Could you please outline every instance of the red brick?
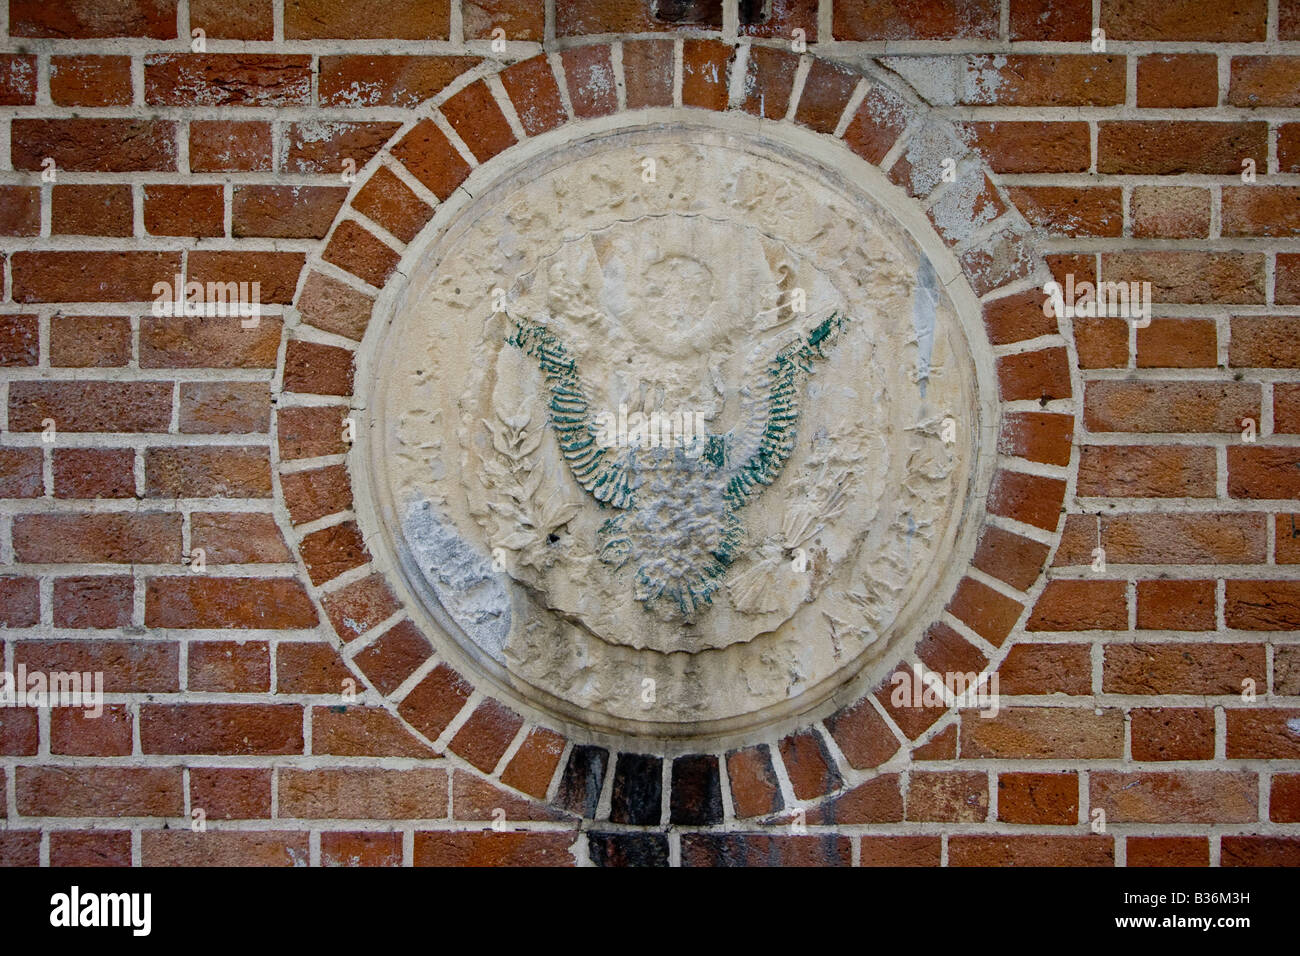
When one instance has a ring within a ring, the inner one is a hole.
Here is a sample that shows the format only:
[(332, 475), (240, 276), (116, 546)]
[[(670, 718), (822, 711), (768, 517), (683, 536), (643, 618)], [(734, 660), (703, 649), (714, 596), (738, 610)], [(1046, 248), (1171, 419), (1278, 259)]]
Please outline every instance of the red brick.
[(353, 353), (346, 349), (291, 339), (286, 350), (283, 386), (285, 391), (313, 394), (348, 395), (352, 393), (353, 365)]
[(1231, 0), (1226, 4), (1217, 0), (1101, 0), (1101, 26), (1109, 38), (1127, 40), (1182, 41), (1199, 40), (1219, 43), (1261, 41), (1265, 39), (1267, 0)]
[(1266, 542), (1265, 515), (1240, 513), (1208, 514), (1119, 514), (1105, 516), (1102, 526), (1102, 545), (1106, 550), (1106, 561), (1121, 564), (1240, 564), (1263, 563), (1265, 556)]
[(269, 645), (265, 642), (202, 641), (189, 644), (187, 689), (198, 692), (265, 693), (270, 691), (270, 660)]
[(834, 132), (861, 77), (860, 73), (816, 57), (812, 62), (801, 93), (794, 119), (799, 123), (821, 133), (830, 134)]
[(1132, 192), (1132, 228), (1134, 237), (1180, 239), (1209, 237), (1211, 200), (1209, 189), (1194, 187), (1135, 186)]
[(312, 753), (350, 756), (386, 756), (428, 758), (434, 755), (432, 750), (418, 741), (402, 723), (385, 709), (380, 707), (316, 707), (312, 713)]
[(838, 789), (842, 782), (838, 771), (825, 745), (814, 731), (790, 735), (782, 739), (778, 746), (796, 797), (801, 800), (812, 799)]
[(399, 714), (428, 739), (435, 740), (464, 706), (473, 689), (462, 677), (445, 664), (438, 664), (407, 696), (398, 708)]
[(907, 801), (907, 817), (911, 821), (982, 822), (989, 816), (988, 777), (982, 772), (944, 772), (912, 771)]
[(1163, 497), (1215, 497), (1216, 457), (1213, 449), (1163, 445), (1083, 445), (1081, 449), (1077, 494), (1081, 496), (1158, 498)]
[(37, 61), (34, 55), (5, 53), (0, 55), (0, 105), (8, 106), (21, 105), (33, 105), (36, 101), (37, 71)]
[(367, 562), (369, 558), (360, 530), (354, 521), (346, 521), (311, 533), (303, 538), (298, 549), (313, 583), (318, 585)]
[(1295, 255), (1279, 253), (1276, 257), (1275, 302), (1282, 304), (1295, 304), (1300, 303), (1300, 255)]
[(57, 185), (52, 188), (51, 217), (51, 233), (56, 234), (108, 236), (130, 236), (133, 231), (133, 204), (131, 187), (126, 185)]
[(186, 576), (152, 578), (147, 582), (145, 623), (147, 627), (192, 628), (310, 628), (318, 624), (318, 617), (305, 591), (296, 579), (258, 578), (208, 578), (190, 575)]
[(133, 610), (134, 580), (126, 575), (96, 575), (81, 577), (64, 577), (55, 580), (53, 590), (53, 622), (55, 627), (82, 628), (119, 628), (131, 625)]
[(1105, 648), (1103, 675), (1103, 691), (1107, 693), (1132, 694), (1193, 694), (1198, 695), (1241, 694), (1244, 679), (1252, 679), (1258, 687), (1266, 684), (1266, 659), (1264, 646), (1252, 644), (1125, 644), (1111, 644)]
[(131, 832), (126, 830), (116, 831), (94, 830), (85, 831), (58, 830), (49, 832), (49, 864), (54, 867), (131, 867)]
[(673, 106), (674, 64), (673, 44), (669, 41), (655, 40), (640, 40), (623, 43), (623, 70), (626, 86), (626, 102), (628, 110)]
[(886, 774), (874, 778), (811, 810), (807, 815), (807, 823), (813, 825), (831, 825), (898, 822), (904, 819), (904, 804), (900, 783), (900, 777), (896, 774)]
[(735, 56), (734, 47), (716, 40), (688, 39), (683, 43), (682, 64), (682, 106), (722, 111), (727, 108), (729, 67)]
[(329, 122), (315, 121), (289, 124), (284, 131), (281, 157), (282, 170), (292, 173), (317, 173), (338, 175), (347, 168), (346, 161), (351, 159), (357, 172), (380, 150), (401, 125), (395, 122)]
[[(287, 304), (292, 302), (299, 275), (305, 262), (305, 254), (298, 252), (279, 252), (191, 251), (188, 256), (188, 281), (231, 283), (260, 283), (260, 303), (265, 304)], [(205, 323), (213, 320), (204, 318)]]
[(196, 767), (190, 769), (190, 789), (191, 807), (203, 810), (207, 820), (252, 819), (269, 818), (271, 811), (271, 784), (272, 774), (270, 768)]
[(1189, 319), (1152, 319), (1149, 327), (1136, 329), (1137, 347), (1137, 367), (1142, 368), (1214, 368), (1217, 364), (1217, 335), (1215, 322), (1211, 320)]
[(1291, 514), (1278, 514), (1274, 516), (1275, 522), (1275, 559), (1278, 564), (1295, 564), (1300, 563), (1300, 522), (1297, 515)]
[(39, 583), (36, 578), (9, 576), (0, 576), (0, 623), (0, 627), (28, 627), (38, 623), (40, 615)]
[(1013, 646), (998, 668), (999, 692), (1010, 695), (1034, 695), (1053, 694), (1086, 695), (1091, 693), (1091, 657), (1089, 647), (1083, 644), (1036, 643), (1018, 643)]
[(275, 368), (283, 321), (278, 318), (262, 317), (256, 327), (244, 328), (239, 317), (157, 317), (146, 315), (140, 319), (140, 364), (142, 368)]
[(1097, 168), (1100, 173), (1167, 175), (1183, 173), (1236, 174), (1242, 172), (1242, 159), (1253, 158), (1260, 168), (1267, 164), (1267, 124), (1248, 122), (1235, 123), (1204, 121), (1114, 121), (1099, 123)]
[(103, 672), (105, 693), (175, 693), (179, 688), (179, 646), (173, 642), (128, 640), (89, 640), (78, 638), (64, 641), (26, 641), (17, 646), (15, 653), (16, 663), (24, 663), (29, 671)]
[(509, 40), (542, 40), (544, 35), (545, 10), (534, 4), (520, 3), (515, 0), (467, 0), (461, 5), (465, 37), (482, 39), (491, 37), (493, 29), (500, 28)]
[(12, 36), (63, 38), (145, 37), (162, 40), (176, 38), (176, 0), (67, 0), (58, 4), (50, 4), (40, 0), (13, 0), (10, 5), (9, 25)]
[[(384, 167), (379, 167), (358, 193), (352, 203), (353, 208), (369, 218), (404, 242), (412, 241), (433, 215), (433, 209), (416, 196), (397, 176)], [(370, 314), (367, 307), (366, 318)]]
[(86, 710), (75, 708), (52, 708), (50, 712), (50, 751), (54, 754), (81, 756), (129, 756), (132, 751), (133, 720), (127, 704), (105, 704), (99, 716), (89, 716)]
[(785, 50), (762, 46), (754, 46), (749, 50), (743, 87), (744, 97), (742, 108), (751, 114), (777, 120), (783, 119), (788, 111), (794, 79), (800, 60), (798, 56)]
[(388, 630), (355, 657), (354, 664), (381, 694), (389, 695), (395, 692), (410, 675), (432, 656), (433, 650), (427, 639), (416, 625), (408, 620), (402, 620)]
[(617, 110), (617, 91), (609, 48), (603, 45), (593, 44), (560, 51), (570, 100), (575, 116), (581, 120), (611, 114)]
[(1053, 532), (1058, 525), (1066, 484), (1061, 480), (1005, 470), (1001, 470), (995, 474), (988, 496), (988, 506), (991, 513), (1015, 519)]
[(899, 3), (886, 0), (838, 0), (833, 9), (832, 37), (841, 40), (902, 40), (993, 39), (998, 36), (999, 18), (998, 4), (992, 0), (935, 0), (925, 3)]
[(1103, 381), (1088, 383), (1085, 391), (1084, 420), (1088, 430), (1098, 432), (1143, 432), (1178, 433), (1239, 432), (1244, 418), (1259, 420), (1260, 392), (1258, 385), (1232, 382), (1140, 382)]
[(853, 705), (840, 710), (826, 719), (826, 727), (850, 766), (857, 770), (871, 769), (886, 761), (898, 750), (899, 742), (884, 720), (873, 707), (870, 698), (864, 697)]
[(299, 694), (322, 694), (341, 695), (345, 688), (345, 681), (351, 680), (354, 686), (357, 682), (354, 673), (347, 667), (332, 642), (280, 642), (276, 652), (276, 666), (277, 688), (280, 693)]
[(1228, 494), (1235, 498), (1264, 499), (1300, 497), (1300, 449), (1292, 447), (1246, 446), (1228, 447)]
[(403, 835), (399, 832), (383, 832), (362, 831), (358, 832), (323, 832), (320, 837), (321, 864), (325, 866), (370, 867), (393, 867), (402, 865), (403, 855)]
[(159, 282), (172, 283), (174, 275), (180, 271), (181, 260), (177, 252), (100, 252), (78, 251), (15, 252), (12, 257), (13, 296), (17, 302), (147, 302), (155, 300), (154, 285)]
[(1277, 774), (1272, 777), (1270, 795), (1270, 820), (1280, 823), (1300, 823), (1300, 774)]
[(999, 227), (962, 253), (958, 258), (963, 272), (977, 295), (984, 296), (1001, 287), (1029, 277), (1037, 266), (1037, 251), (1021, 228), (1013, 223)]
[(556, 8), (556, 35), (561, 37), (608, 33), (635, 33), (651, 31), (667, 31), (682, 27), (721, 29), (722, 23), (722, 3), (717, 0), (677, 0), (654, 7), (639, 0), (571, 0)]
[(1135, 708), (1130, 712), (1131, 726), (1131, 751), (1134, 760), (1144, 761), (1189, 760), (1210, 760), (1214, 758), (1215, 746), (1215, 716), (1210, 708)]
[(1264, 56), (1234, 56), (1231, 60), (1231, 71), (1227, 102), (1232, 106), (1254, 108), (1262, 106), (1289, 107), (1300, 106), (1300, 56), (1284, 56), (1275, 54)]
[(543, 727), (533, 727), (501, 774), (501, 782), (539, 799), (545, 798), (550, 782), (553, 778), (566, 744), (564, 737)]
[(1048, 773), (1015, 772), (998, 774), (998, 821), (1012, 823), (1053, 825), (1070, 825), (1079, 822), (1079, 787), (1077, 775), (1073, 773)]
[(284, 0), (284, 35), (286, 39), (346, 39), (449, 40), (450, 6), (449, 0), (361, 0), (341, 4), (334, 0)]
[(325, 595), (323, 599), (326, 611), (335, 629), (343, 640), (349, 641), (389, 618), (401, 608), (401, 604), (393, 594), (382, 575), (375, 574)]
[(414, 866), (524, 866), (531, 867), (576, 865), (570, 850), (577, 834), (563, 832), (417, 831), (414, 838)]
[(983, 304), (983, 316), (987, 333), (992, 344), (1000, 345), (1054, 333), (1057, 329), (1056, 321), (1046, 316), (1042, 308), (1045, 297), (1039, 290), (1030, 290), (989, 301)]
[(351, 108), (382, 106), (405, 108), (414, 107), (435, 96), (462, 74), (482, 61), (471, 56), (378, 55), (329, 55), (320, 57), (318, 88), (321, 106)]
[(1225, 605), (1225, 620), (1227, 627), (1248, 630), (1283, 630), (1300, 628), (1300, 582), (1259, 580), (1230, 580), (1226, 582)]
[(27, 867), (38, 867), (40, 863), (41, 832), (37, 831), (4, 830), (0, 832), (0, 866)]
[(194, 512), (191, 516), (191, 543), (193, 552), (202, 552), (204, 564), (216, 566), (242, 564), (286, 563), (292, 561), (292, 556), (273, 515), (254, 512)]
[(810, 43), (817, 40), (817, 19), (818, 5), (817, 0), (772, 0), (771, 4), (741, 3), (738, 35), (783, 39), (791, 37), (795, 29), (803, 30), (805, 39)]
[(1290, 237), (1300, 235), (1300, 188), (1294, 187), (1253, 185), (1238, 187), (1224, 187), (1222, 195), (1222, 235), (1227, 236), (1267, 236)]
[(0, 755), (9, 756), (30, 756), (37, 754), (39, 743), (39, 735), (37, 711), (29, 708), (19, 709), (6, 708), (0, 716)]
[(204, 445), (190, 448), (148, 448), (145, 452), (146, 497), (159, 498), (232, 497), (266, 498), (271, 495), (270, 464), (266, 449), (257, 447)]
[(1219, 101), (1218, 78), (1218, 58), (1211, 53), (1191, 54), (1160, 54), (1140, 56), (1137, 62), (1137, 106), (1145, 108), (1184, 108), (1217, 106)]
[(347, 196), (348, 187), (311, 186), (239, 185), (232, 188), (232, 235), (237, 237), (256, 236), (279, 238), (306, 238), (319, 239), (324, 237)]
[(177, 169), (177, 133), (175, 124), (171, 121), (124, 118), (62, 118), (58, 119), (13, 119), (11, 126), (11, 154), (14, 169), (39, 171), (45, 158), (53, 158), (58, 170), (104, 172), (164, 171)]
[(1023, 606), (995, 589), (971, 577), (965, 577), (959, 583), (953, 597), (948, 604), (947, 610), (995, 646), (1000, 646), (1020, 618)]
[(1045, 401), (1070, 397), (1071, 391), (1068, 357), (1064, 348), (1051, 348), (1035, 352), (1018, 353), (1001, 357), (997, 361), (997, 365), (1002, 401), (1026, 400)]
[(144, 221), (146, 230), (152, 235), (177, 236), (223, 236), (225, 232), (224, 220), (225, 216), (223, 187), (219, 185), (204, 186), (148, 185), (144, 191)]
[(452, 96), (441, 105), (440, 110), (480, 163), (484, 162), (516, 143), (516, 139), (505, 117), (485, 82), (481, 80), (471, 84)]
[(14, 551), (19, 561), (34, 563), (113, 563), (172, 564), (180, 562), (181, 518), (180, 513), (126, 513), (71, 514), (34, 514), (15, 517), (13, 532)]
[(189, 163), (191, 172), (252, 171), (270, 170), (272, 165), (270, 124), (265, 122), (220, 120), (208, 121), (193, 120), (189, 126)]
[(240, 866), (306, 866), (310, 860), (309, 835), (306, 831), (281, 832), (275, 831), (211, 831), (199, 833), (187, 830), (143, 830), (141, 834), (141, 864), (147, 867), (174, 866), (188, 867), (201, 866), (229, 867)]
[(209, 39), (259, 40), (269, 41), (273, 39), (273, 0), (196, 0), (190, 0), (190, 27), (203, 29)]
[(1090, 134), (1086, 122), (1065, 122), (998, 121), (969, 123), (976, 148), (984, 155), (993, 171), (1002, 173), (1059, 172), (1083, 172), (1088, 170), (1091, 160)]
[(682, 866), (754, 866), (811, 867), (846, 866), (850, 865), (851, 843), (850, 837), (839, 835), (776, 835), (765, 833), (748, 834), (735, 832), (705, 833), (682, 834)]
[(1024, 835), (955, 835), (949, 838), (949, 866), (1001, 867), (1054, 866), (1112, 866), (1114, 862), (1113, 837), (1090, 835), (1081, 836), (1028, 834)]
[(550, 62), (544, 54), (512, 65), (500, 73), (500, 79), (515, 109), (521, 125), (528, 136), (535, 136), (563, 125), (568, 119)]
[(1215, 630), (1215, 583), (1211, 580), (1152, 580), (1137, 582), (1137, 628), (1143, 629), (1192, 630)]
[[(312, 326), (358, 341), (362, 338), (370, 319), (373, 300), (339, 281), (313, 271), (308, 275), (297, 303), (297, 308), (303, 321)], [(361, 201), (371, 186), (380, 177), (378, 172), (358, 195), (357, 201)], [(369, 215), (378, 213), (373, 207), (367, 210), (358, 205), (358, 209)], [(381, 222), (392, 230), (395, 225)]]
[(961, 757), (972, 758), (1002, 757), (1022, 760), (1106, 760), (1121, 757), (1125, 746), (1125, 717), (1122, 710), (1107, 708), (1098, 713), (1089, 708), (1025, 708), (1003, 709), (994, 717), (982, 717), (973, 710), (962, 714), (961, 735)]
[(0, 498), (30, 498), (41, 497), (44, 493), (43, 464), (43, 455), (40, 448), (25, 447), (23, 448), (0, 448)]
[(71, 448), (56, 448), (52, 455), (52, 468), (55, 498), (134, 498), (136, 493), (134, 472), (135, 454), (133, 449)]
[(352, 505), (352, 497), (350, 480), (344, 465), (333, 465), (323, 468), (281, 475), (281, 486), (284, 499), (294, 524), (299, 524), (350, 509)]
[(448, 803), (447, 771), (439, 769), (397, 769), (359, 768), (305, 770), (286, 768), (279, 771), (278, 812), (280, 816), (314, 819), (387, 819), (398, 820), (446, 818)]
[(866, 867), (938, 867), (941, 860), (941, 836), (863, 836), (861, 840), (860, 865)]
[(132, 333), (130, 319), (124, 316), (65, 316), (57, 315), (50, 318), (50, 365), (61, 367), (118, 367), (127, 365), (132, 357)]
[(1094, 771), (1090, 774), (1090, 807), (1104, 810), (1108, 822), (1165, 823), (1248, 823), (1258, 819), (1258, 781), (1255, 773), (1235, 772), (1193, 772), (1165, 773)]
[(145, 102), (151, 105), (196, 107), (203, 106), (243, 106), (280, 107), (310, 104), (312, 67), (311, 56), (267, 53), (186, 53), (177, 54), (152, 54), (144, 56)]
[(396, 267), (400, 259), (400, 255), (372, 233), (354, 220), (344, 220), (336, 227), (323, 255), (324, 259), (355, 275), (374, 287), (382, 287)]
[(140, 735), (142, 752), (152, 754), (299, 754), (303, 752), (302, 707), (292, 704), (192, 704), (145, 704), (140, 706)]
[(349, 446), (343, 439), (343, 420), (346, 408), (336, 407), (317, 407), (285, 408), (277, 412), (280, 453), (282, 460), (289, 460), (346, 453)]
[(392, 148), (392, 155), (440, 200), (446, 200), (468, 175), (470, 170), (469, 166), (439, 128), (431, 120), (421, 120)]
[(727, 771), (736, 816), (741, 819), (774, 813), (783, 807), (783, 800), (771, 760), (770, 749), (765, 745), (759, 745), (729, 752), (726, 757)]
[(475, 710), (457, 732), (449, 746), (451, 750), (485, 773), (491, 773), (523, 724), (523, 719), (493, 699), (485, 699)]
[(1026, 625), (1028, 631), (1127, 630), (1127, 604), (1125, 583), (1121, 581), (1109, 581), (1058, 579), (1049, 582), (1040, 596)]
[(1205, 837), (1160, 836), (1156, 837), (1129, 836), (1126, 840), (1126, 866), (1134, 867), (1179, 866), (1209, 866), (1209, 840)]
[(977, 551), (972, 561), (975, 567), (1021, 590), (1027, 590), (1036, 580), (1046, 562), (1048, 546), (989, 524), (981, 530)]
[(1121, 235), (1123, 223), (1123, 207), (1121, 190), (1113, 188), (1094, 188), (1032, 186), (1009, 188), (1008, 196), (1031, 224), (1044, 228), (1055, 234), (1074, 237), (1081, 236), (1098, 236), (1115, 237)]
[(266, 433), (269, 427), (271, 400), (269, 389), (265, 383), (251, 382), (200, 382), (196, 383), (182, 383), (180, 391), (179, 426), (181, 432), (196, 434), (247, 434)]
[(40, 190), (34, 187), (14, 186), (2, 186), (0, 190), (0, 235), (13, 236), (34, 236), (40, 234)]
[(564, 815), (534, 801), (521, 798), (498, 787), (475, 775), (458, 770), (453, 773), (452, 790), (453, 819), (489, 821), (501, 819), (500, 814), (504, 813), (504, 819), (510, 821), (539, 821), (563, 819)]
[(42, 767), (18, 767), (15, 772), (15, 791), (19, 814), (33, 816), (81, 817), (148, 816), (175, 817), (183, 815), (182, 768), (147, 768), (46, 766)]

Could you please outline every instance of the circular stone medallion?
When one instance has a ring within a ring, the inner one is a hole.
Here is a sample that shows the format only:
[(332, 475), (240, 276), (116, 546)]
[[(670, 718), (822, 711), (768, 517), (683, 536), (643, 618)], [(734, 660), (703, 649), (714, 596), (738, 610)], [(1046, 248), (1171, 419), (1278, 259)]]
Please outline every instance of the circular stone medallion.
[(914, 240), (880, 204), (777, 143), (699, 128), (673, 126), (605, 134), (542, 155), (466, 202), (414, 269), (376, 351), (369, 399), (376, 416), (366, 482), (387, 520), (380, 538), (419, 612), (478, 670), (519, 699), (595, 731), (676, 736), (742, 729), (814, 706), (882, 653), (914, 620), (949, 564), (971, 485), (980, 427), (975, 370), (952, 303)]

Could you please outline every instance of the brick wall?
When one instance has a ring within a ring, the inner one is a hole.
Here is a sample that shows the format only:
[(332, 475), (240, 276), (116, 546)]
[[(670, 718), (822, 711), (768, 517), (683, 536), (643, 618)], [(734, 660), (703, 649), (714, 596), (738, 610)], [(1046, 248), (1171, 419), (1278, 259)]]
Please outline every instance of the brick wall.
[[(109, 703), (98, 720), (67, 710), (0, 709), (0, 862), (14, 864), (816, 863), (1300, 865), (1300, 297), (1300, 3), (1295, 0), (727, 0), (10, 0), (0, 65), (0, 368), (0, 629), (5, 669), (103, 671)], [(926, 204), (909, 146), (940, 125), (984, 163), (988, 202), (1029, 227), (1015, 238), (1062, 280), (1151, 281), (1156, 305), (1147, 328), (1113, 317), (1047, 322), (1038, 291), (991, 272), (987, 255), (948, 235), (983, 302), (1005, 410), (991, 526), (944, 620), (900, 664), (978, 661), (998, 674), (1004, 699), (995, 719), (954, 711), (914, 718), (870, 697), (783, 739), (671, 759), (592, 747), (511, 711), (433, 655), (370, 560), (353, 511), (343, 419), (353, 414), (354, 355), (376, 298), (427, 221), (473, 166), (568, 122), (675, 103), (683, 110), (743, 110), (840, 140)], [(154, 283), (179, 275), (201, 281), (261, 282), (260, 323), (153, 316)]]

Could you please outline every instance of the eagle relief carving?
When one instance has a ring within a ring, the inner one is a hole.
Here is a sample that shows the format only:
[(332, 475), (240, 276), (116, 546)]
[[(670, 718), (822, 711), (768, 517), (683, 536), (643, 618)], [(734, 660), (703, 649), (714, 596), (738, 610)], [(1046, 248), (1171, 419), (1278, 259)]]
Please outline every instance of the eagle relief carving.
[[(661, 131), (598, 145), (478, 195), (470, 216), (415, 277), (385, 346), (389, 369), (375, 402), (394, 427), (379, 430), (372, 452), (380, 494), (393, 518), (396, 560), (438, 626), (518, 693), (599, 726), (653, 725), (671, 734), (789, 705), (829, 683), (844, 666), (879, 651), (908, 602), (921, 599), (960, 518), (976, 424), (972, 382), (953, 308), (933, 281), (927, 260), (880, 208), (814, 175), (793, 175), (787, 160), (726, 138)], [(646, 153), (656, 156), (657, 182), (639, 176)]]

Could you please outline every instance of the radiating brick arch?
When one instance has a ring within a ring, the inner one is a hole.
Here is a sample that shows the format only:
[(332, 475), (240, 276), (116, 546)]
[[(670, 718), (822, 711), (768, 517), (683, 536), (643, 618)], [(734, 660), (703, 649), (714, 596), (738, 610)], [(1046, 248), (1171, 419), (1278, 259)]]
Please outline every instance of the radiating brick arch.
[[(381, 571), (357, 572), (371, 561), (352, 510), (351, 480), (346, 462), (301, 466), (301, 461), (348, 454), (347, 419), (358, 432), (367, 427), (364, 410), (352, 409), (354, 358), (379, 297), (402, 265), (403, 253), (475, 167), (563, 127), (675, 104), (673, 39), (580, 45), (510, 65), (478, 64), (421, 107), (359, 171), (348, 202), (303, 274), (294, 303), (301, 324), (290, 323), (281, 368), (284, 397), (276, 415), (279, 480), (289, 519), (299, 556), (322, 612), (330, 620), (354, 672), (412, 732), (503, 787), (554, 805), (528, 813), (592, 816), (607, 773), (661, 773), (661, 758), (628, 740), (622, 754), (578, 740), (516, 712), (441, 660), (416, 683), (408, 679), (434, 657), (434, 644), (408, 616)], [(980, 302), (1001, 401), (996, 442), (997, 461), (974, 556), (941, 615), (896, 656), (900, 669), (919, 661), (936, 672), (995, 669), (1011, 646), (1010, 634), (1040, 592), (1073, 473), (1071, 448), (1076, 416), (1068, 336), (1043, 312), (1040, 286), (1049, 273), (1031, 232), (961, 129), (933, 114), (885, 73), (777, 48), (690, 38), (681, 41), (680, 107), (742, 113), (807, 129), (852, 158), (878, 167), (928, 215)], [(697, 825), (789, 816), (776, 784), (774, 761), (780, 761), (809, 823), (844, 821), (865, 813), (901, 820), (888, 764), (898, 754), (937, 758), (956, 754), (959, 720), (951, 710), (894, 707), (887, 679), (833, 712), (767, 743), (673, 757), (665, 801), (670, 822)], [(945, 158), (961, 186), (942, 182)], [(444, 130), (444, 123), (463, 141), (468, 157)], [(349, 584), (331, 585), (347, 571)]]

